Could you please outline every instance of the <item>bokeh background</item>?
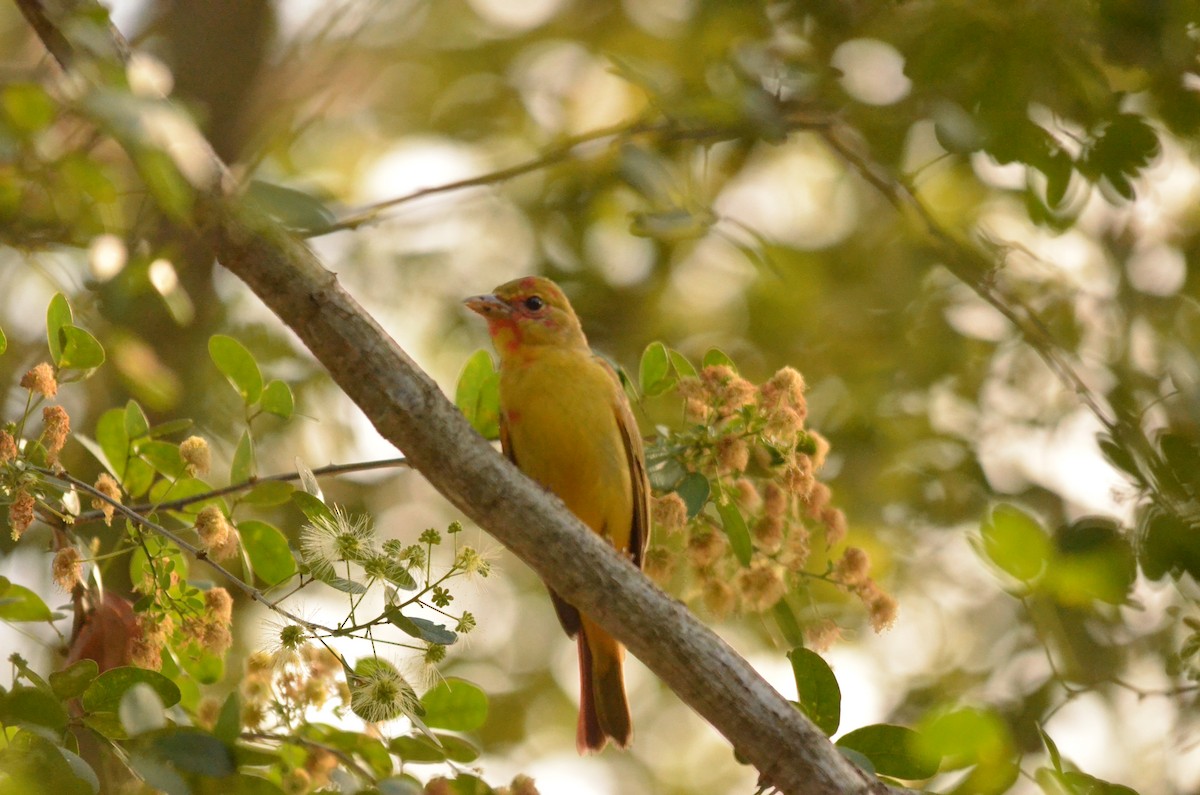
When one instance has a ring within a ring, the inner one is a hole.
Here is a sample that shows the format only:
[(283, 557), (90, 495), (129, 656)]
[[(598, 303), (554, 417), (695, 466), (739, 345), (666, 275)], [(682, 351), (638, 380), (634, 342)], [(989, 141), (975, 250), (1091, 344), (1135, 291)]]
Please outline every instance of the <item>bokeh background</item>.
[[(1083, 772), (1153, 795), (1200, 789), (1194, 629), (1200, 495), (1200, 280), (1194, 262), (1200, 240), (1198, 4), (1191, 2), (823, 2), (391, 0), (316, 3), (306, 0), (112, 1), (112, 19), (140, 54), (129, 70), (130, 95), (166, 90), (267, 209), (303, 232), (326, 266), (450, 394), (464, 359), (487, 340), (459, 300), (525, 273), (549, 274), (568, 291), (594, 346), (634, 372), (642, 349), (655, 339), (696, 358), (717, 345), (755, 382), (790, 364), (809, 382), (810, 424), (833, 443), (824, 476), (849, 520), (850, 543), (866, 548), (901, 609), (895, 628), (878, 637), (847, 611), (845, 638), (826, 654), (843, 688), (843, 731), (880, 720), (913, 725), (945, 705), (973, 705), (997, 714), (1025, 771), (1012, 791), (1040, 791), (1031, 771), (1046, 761), (1039, 725)], [(167, 234), (133, 167), (111, 143), (68, 122), (37, 125), (24, 85), (58, 85), (57, 70), (12, 4), (0, 6), (0, 65), (6, 120), (0, 131), (0, 323), (10, 339), (0, 378), (9, 387), (45, 354), (43, 307), (61, 290), (109, 350), (109, 365), (66, 401), (78, 428), (133, 397), (157, 420), (190, 416), (227, 463), (237, 442), (227, 419), (237, 400), (207, 356), (210, 334), (232, 333), (296, 390), (300, 417), (271, 429), (259, 454), (263, 473), (395, 455), (275, 318), (197, 245)], [(459, 593), (481, 625), (444, 669), (481, 684), (493, 699), (480, 764), (490, 781), (527, 771), (545, 793), (752, 793), (754, 772), (737, 764), (722, 739), (634, 661), (628, 676), (638, 737), (632, 752), (580, 760), (573, 751), (576, 662), (540, 586), (519, 561), (495, 551), (495, 574)], [(993, 504), (1012, 501), (1034, 514), (1066, 555), (1084, 518), (1138, 570), (1116, 593), (1027, 588), (989, 560), (979, 529)], [(396, 470), (327, 482), (329, 497), (372, 512), (383, 535), (405, 539), (457, 517), (414, 471)], [(777, 632), (760, 617), (722, 621), (716, 628), (787, 696), (796, 692)], [(0, 539), (0, 573), (49, 589), (43, 549)], [(195, 155), (187, 123), (146, 116), (141, 121), (184, 174)], [(237, 654), (260, 643), (263, 616), (246, 606), (237, 614)], [(4, 644), (49, 662), (52, 643), (7, 631)], [(1000, 309), (1029, 307), (1045, 334), (1022, 334)], [(78, 446), (63, 460), (84, 472), (96, 466)], [(1067, 363), (1079, 381), (1065, 384), (1046, 359)], [(963, 266), (962, 250), (980, 253), (988, 267)], [(467, 179), (474, 183), (377, 206)], [(954, 789), (954, 773), (931, 786)]]

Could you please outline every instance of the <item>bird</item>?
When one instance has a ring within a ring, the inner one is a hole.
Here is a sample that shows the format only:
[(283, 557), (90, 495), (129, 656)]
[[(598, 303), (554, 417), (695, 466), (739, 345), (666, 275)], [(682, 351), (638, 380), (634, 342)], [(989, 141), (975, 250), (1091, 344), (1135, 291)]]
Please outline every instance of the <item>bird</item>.
[[(615, 370), (590, 348), (579, 320), (562, 290), (548, 278), (529, 276), (504, 283), (489, 294), (467, 298), (464, 305), (485, 318), (499, 362), (500, 439), (503, 452), (523, 472), (555, 495), (584, 523), (640, 569), (649, 537), (649, 488), (642, 439), (630, 405)], [(612, 636), (550, 589), (550, 595), (563, 630), (577, 641), (580, 677), (580, 703), (575, 746), (580, 754), (600, 752), (610, 740), (619, 748), (628, 748), (632, 738), (632, 720), (624, 680), (624, 648)]]

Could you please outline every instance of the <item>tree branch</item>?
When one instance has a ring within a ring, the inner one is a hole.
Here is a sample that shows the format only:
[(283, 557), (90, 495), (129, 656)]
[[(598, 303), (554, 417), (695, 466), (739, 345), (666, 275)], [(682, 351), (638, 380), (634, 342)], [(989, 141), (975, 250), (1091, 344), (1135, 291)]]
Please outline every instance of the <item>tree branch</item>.
[[(343, 289), (306, 246), (271, 221), (215, 190), (197, 198), (195, 228), (222, 264), (246, 283), (300, 338), (371, 421), (445, 497), (531, 566), (548, 585), (610, 632), (732, 743), (737, 752), (759, 770), (765, 783), (789, 794), (884, 793), (888, 788), (848, 762), (825, 736), (723, 641), (589, 530), (557, 499), (528, 479), (478, 435), (423, 371)], [(59, 48), (67, 20), (52, 16), (35, 0), (17, 0), (48, 48)]]

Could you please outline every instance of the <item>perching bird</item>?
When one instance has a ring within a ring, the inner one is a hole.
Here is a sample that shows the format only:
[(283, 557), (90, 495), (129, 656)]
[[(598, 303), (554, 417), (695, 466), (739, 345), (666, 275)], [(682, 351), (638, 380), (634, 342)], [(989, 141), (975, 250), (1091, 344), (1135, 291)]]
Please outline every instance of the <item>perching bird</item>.
[[(609, 365), (590, 350), (580, 324), (565, 295), (553, 282), (541, 277), (527, 277), (503, 284), (491, 294), (467, 298), (464, 304), (487, 319), (490, 336), (499, 357), (500, 436), (504, 452), (523, 472), (558, 496), (575, 515), (640, 568), (649, 534), (649, 492), (641, 435), (617, 375)], [(623, 647), (591, 620), (550, 591), (562, 628), (578, 641), (581, 692), (576, 746), (580, 753), (601, 751), (609, 739), (623, 748), (631, 741), (632, 726), (623, 673)]]

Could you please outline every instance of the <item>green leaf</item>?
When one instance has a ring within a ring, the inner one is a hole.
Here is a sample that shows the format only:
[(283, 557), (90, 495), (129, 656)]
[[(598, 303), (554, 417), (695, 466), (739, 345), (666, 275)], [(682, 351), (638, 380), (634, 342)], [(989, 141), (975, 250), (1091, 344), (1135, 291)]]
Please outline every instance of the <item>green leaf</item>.
[(149, 434), (149, 423), (140, 405), (135, 400), (129, 400), (124, 410), (123, 419), (124, 428), (126, 436), (129, 441), (135, 441)]
[[(192, 680), (200, 684), (214, 684), (222, 680), (225, 674), (225, 667), (224, 656), (211, 653), (193, 646), (176, 654), (180, 666)], [(180, 683), (187, 682), (187, 679), (181, 679)]]
[(2, 329), (0, 329), (0, 355), (6, 352), (7, 348), (7, 339)]
[(40, 85), (34, 83), (14, 82), (4, 87), (0, 95), (0, 103), (5, 117), (13, 129), (27, 136), (47, 128), (56, 119), (57, 111), (55, 102)]
[(105, 360), (105, 353), (102, 345), (88, 332), (78, 327), (71, 325), (62, 326), (59, 332), (63, 343), (60, 357), (57, 363), (60, 369), (90, 370), (100, 366)]
[(291, 494), (291, 500), (305, 515), (312, 522), (324, 521), (333, 522), (335, 519), (332, 512), (322, 500), (304, 491), (296, 490)]
[(1015, 506), (1002, 504), (996, 506), (981, 527), (984, 550), (991, 561), (998, 567), (1022, 582), (1028, 582), (1036, 578), (1044, 571), (1051, 554), (1051, 541), (1036, 519)]
[(1047, 586), (1061, 603), (1068, 605), (1082, 605), (1096, 599), (1115, 605), (1123, 603), (1133, 586), (1136, 576), (1136, 564), (1132, 546), (1115, 521), (1101, 517), (1084, 517), (1058, 529), (1055, 535), (1056, 550), (1046, 577)]
[(47, 312), (47, 339), (52, 361), (59, 366), (62, 356), (63, 342), (60, 333), (63, 328), (71, 324), (73, 320), (72, 312), (66, 298), (60, 293), (56, 293), (51, 300)]
[(186, 221), (190, 213), (194, 198), (194, 192), (191, 186), (183, 176), (172, 158), (164, 152), (144, 147), (135, 151), (135, 163), (142, 180), (157, 203), (164, 213), (177, 221)]
[(840, 723), (841, 691), (833, 671), (821, 656), (813, 651), (800, 646), (788, 652), (798, 692), (798, 705), (802, 712), (828, 736), (832, 736), (837, 730)]
[(48, 727), (57, 733), (67, 728), (68, 716), (64, 707), (54, 695), (39, 688), (18, 686), (0, 697), (0, 722), (6, 725), (32, 725)]
[(468, 764), (478, 758), (479, 750), (471, 743), (456, 735), (441, 733), (433, 733), (440, 745), (423, 736), (398, 737), (389, 743), (389, 749), (400, 757), (403, 762), (412, 764), (441, 762), (448, 760), (462, 764)]
[(126, 432), (124, 422), (125, 410), (114, 408), (104, 412), (98, 420), (96, 430), (96, 440), (107, 462), (108, 467), (119, 481), (124, 480), (129, 444), (129, 438)]
[(860, 728), (845, 735), (836, 742), (838, 746), (855, 750), (870, 759), (877, 773), (905, 780), (920, 780), (929, 778), (937, 773), (939, 765), (920, 751), (917, 745), (917, 732), (907, 727), (888, 724), (877, 724)]
[(1052, 765), (1057, 772), (1062, 773), (1063, 769), (1061, 755), (1056, 744), (1048, 734), (1042, 725), (1038, 724), (1037, 729), (1050, 758)]
[(724, 366), (728, 367), (736, 373), (738, 368), (730, 357), (722, 351), (716, 348), (711, 348), (705, 354), (702, 361), (702, 366), (706, 368), (712, 366)]
[(699, 374), (696, 369), (686, 357), (681, 353), (671, 348), (668, 353), (669, 358), (679, 378), (695, 377)]
[(217, 367), (243, 398), (244, 403), (248, 406), (252, 405), (260, 399), (263, 389), (263, 380), (258, 366), (250, 351), (234, 338), (224, 335), (214, 335), (209, 341), (210, 356)]
[(145, 683), (152, 687), (162, 700), (164, 707), (170, 707), (179, 702), (181, 695), (179, 688), (172, 680), (158, 672), (131, 666), (125, 666), (111, 669), (103, 673), (93, 681), (83, 693), (82, 701), (84, 709), (89, 712), (117, 712), (121, 699), (128, 689), (139, 682)]
[(259, 507), (272, 507), (284, 504), (291, 500), (295, 487), (289, 483), (280, 481), (262, 480), (241, 498), (242, 503)]
[(311, 194), (291, 188), (260, 180), (251, 180), (246, 194), (249, 201), (274, 218), (282, 225), (293, 230), (306, 233), (321, 233), (337, 220), (324, 203)]
[(160, 475), (173, 480), (184, 475), (186, 467), (177, 445), (160, 441), (151, 440), (143, 442), (137, 446), (138, 455), (153, 467)]
[(730, 499), (717, 504), (718, 512), (722, 520), (723, 527), (732, 549), (742, 566), (749, 566), (753, 552), (753, 547), (749, 531), (738, 507)]
[(235, 689), (229, 693), (223, 704), (213, 729), (214, 736), (227, 743), (233, 743), (238, 739), (241, 731), (241, 708), (239, 692)]
[(235, 451), (231, 465), (230, 476), (230, 482), (235, 484), (249, 482), (256, 472), (254, 443), (248, 428), (243, 431)]
[(458, 379), (455, 392), (455, 404), (464, 415), (475, 430), (487, 439), (492, 440), (499, 438), (499, 377), (493, 365), (492, 359), (486, 350), (480, 349), (468, 358)]
[(664, 393), (674, 385), (675, 377), (671, 371), (668, 351), (664, 343), (655, 341), (649, 344), (643, 352), (639, 366), (639, 386), (643, 395), (650, 397)]
[(154, 483), (156, 475), (154, 468), (147, 462), (139, 458), (131, 457), (126, 461), (124, 476), (121, 483), (122, 487), (131, 498), (139, 497), (145, 494)]
[(161, 423), (150, 428), (147, 434), (150, 438), (160, 438), (177, 434), (189, 429), (194, 425), (194, 421), (189, 418), (179, 418)]
[(63, 748), (32, 731), (19, 730), (9, 738), (5, 748), (0, 751), (0, 785), (6, 795), (31, 795), (35, 793), (52, 793), (56, 795), (94, 795), (98, 790), (95, 774), (89, 768), (86, 772), (70, 761)]
[(342, 592), (356, 595), (366, 593), (367, 588), (360, 583), (328, 573), (317, 576), (318, 580)]
[(710, 484), (707, 477), (697, 472), (690, 472), (675, 488), (675, 492), (684, 500), (687, 510), (689, 520), (695, 517), (704, 507), (708, 500), (710, 493)]
[(425, 710), (424, 723), (433, 728), (439, 728), (455, 731), (473, 731), (482, 726), (487, 719), (488, 709), (488, 699), (485, 693), (475, 685), (460, 678), (449, 677), (425, 693), (421, 700)]
[(284, 534), (274, 526), (260, 521), (248, 520), (237, 523), (242, 544), (248, 555), (255, 575), (264, 582), (272, 586), (277, 585), (292, 577), (296, 572), (296, 564)]
[(1010, 787), (1019, 771), (1018, 754), (1010, 731), (1002, 718), (993, 711), (974, 708), (963, 708), (932, 713), (921, 722), (914, 743), (914, 750), (930, 767), (941, 760), (940, 769), (945, 772), (975, 766), (959, 787), (958, 792), (1002, 793)]
[(398, 607), (392, 606), (385, 611), (385, 616), (389, 622), (410, 636), (441, 645), (451, 645), (457, 641), (457, 634), (452, 631), (446, 629), (444, 625), (435, 623), (424, 618), (404, 616)]
[(294, 398), (291, 388), (281, 380), (276, 379), (269, 382), (264, 389), (261, 398), (261, 406), (264, 411), (288, 420), (294, 412)]
[(82, 659), (61, 671), (49, 673), (49, 682), (56, 696), (62, 701), (67, 701), (81, 695), (87, 687), (98, 676), (98, 664), (92, 659)]
[(12, 622), (36, 622), (52, 620), (53, 616), (51, 611), (39, 595), (26, 587), (13, 583), (4, 577), (0, 577), (0, 620)]
[(177, 727), (163, 730), (153, 738), (151, 746), (158, 756), (168, 761), (179, 770), (217, 778), (229, 776), (237, 771), (233, 756), (228, 746), (210, 734), (199, 729), (187, 727)]

